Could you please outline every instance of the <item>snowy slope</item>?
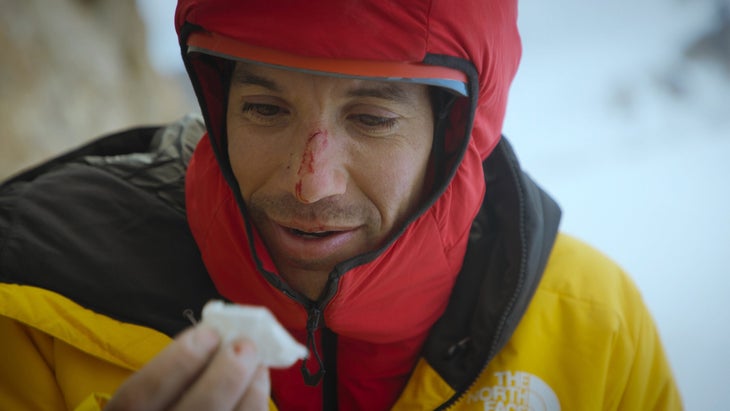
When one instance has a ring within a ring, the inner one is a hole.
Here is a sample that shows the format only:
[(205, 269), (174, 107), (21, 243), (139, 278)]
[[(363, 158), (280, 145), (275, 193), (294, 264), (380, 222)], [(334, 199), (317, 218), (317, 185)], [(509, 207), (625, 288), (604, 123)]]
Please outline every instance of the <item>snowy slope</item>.
[(600, 2), (524, 0), (519, 10), (525, 58), (512, 92), (505, 129), (528, 171), (557, 198), (564, 211), (563, 230), (585, 239), (618, 261), (633, 276), (658, 324), (688, 410), (726, 410), (730, 401), (729, 378), (730, 315), (730, 150), (730, 75), (711, 63), (682, 60), (682, 49), (700, 34), (714, 16), (712, 1), (674, 1), (660, 0)]

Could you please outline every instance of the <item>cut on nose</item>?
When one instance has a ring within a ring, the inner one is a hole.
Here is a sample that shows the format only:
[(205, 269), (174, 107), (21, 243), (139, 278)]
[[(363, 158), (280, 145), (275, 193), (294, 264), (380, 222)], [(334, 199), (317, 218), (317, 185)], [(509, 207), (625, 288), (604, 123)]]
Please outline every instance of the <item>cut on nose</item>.
[(318, 130), (307, 137), (301, 157), (294, 189), (295, 198), (304, 203), (313, 203), (324, 198), (345, 193), (346, 181), (343, 171), (340, 167), (336, 150), (332, 149), (327, 131)]

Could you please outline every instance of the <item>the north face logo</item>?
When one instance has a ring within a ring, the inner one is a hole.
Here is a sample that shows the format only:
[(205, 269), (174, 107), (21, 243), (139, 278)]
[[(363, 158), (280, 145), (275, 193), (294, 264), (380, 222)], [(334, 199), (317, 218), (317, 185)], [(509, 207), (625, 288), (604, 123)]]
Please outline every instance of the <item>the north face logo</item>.
[(485, 411), (560, 411), (560, 403), (552, 388), (536, 376), (526, 372), (515, 371), (494, 372), (493, 379), (495, 384), (470, 391), (467, 398), (467, 403), (483, 402)]

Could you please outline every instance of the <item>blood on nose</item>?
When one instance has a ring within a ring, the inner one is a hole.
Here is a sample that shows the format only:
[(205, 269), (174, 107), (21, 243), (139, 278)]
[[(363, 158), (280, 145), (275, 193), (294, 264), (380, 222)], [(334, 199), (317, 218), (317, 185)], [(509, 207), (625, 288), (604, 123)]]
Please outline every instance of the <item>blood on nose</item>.
[(322, 131), (318, 130), (308, 137), (297, 174), (300, 178), (304, 175), (308, 173), (312, 174), (315, 173), (315, 168), (317, 159), (328, 144), (326, 131)]
[(308, 175), (316, 175), (318, 166), (318, 162), (328, 144), (328, 136), (326, 131), (318, 130), (308, 136), (297, 173), (298, 180), (295, 186), (295, 193), (298, 200), (305, 202), (309, 202), (309, 200), (303, 196), (303, 179)]

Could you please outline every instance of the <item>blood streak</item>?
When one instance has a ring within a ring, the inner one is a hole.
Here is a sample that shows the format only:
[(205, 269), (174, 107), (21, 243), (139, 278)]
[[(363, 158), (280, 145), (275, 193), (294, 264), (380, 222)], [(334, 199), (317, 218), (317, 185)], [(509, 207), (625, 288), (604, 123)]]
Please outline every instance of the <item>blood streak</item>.
[(296, 198), (300, 200), (304, 200), (302, 198), (302, 183), (301, 179), (295, 184), (295, 188)]
[(300, 165), (297, 172), (299, 179), (295, 185), (295, 192), (298, 199), (302, 200), (302, 180), (305, 174), (313, 174), (316, 172), (315, 167), (318, 155), (327, 147), (328, 142), (327, 131), (317, 130), (309, 136), (306, 142), (304, 151), (301, 158)]
[(307, 140), (298, 171), (298, 175), (301, 177), (304, 173), (314, 173), (315, 171), (314, 166), (317, 159), (316, 158), (319, 153), (327, 147), (327, 133), (319, 130), (311, 135)]

